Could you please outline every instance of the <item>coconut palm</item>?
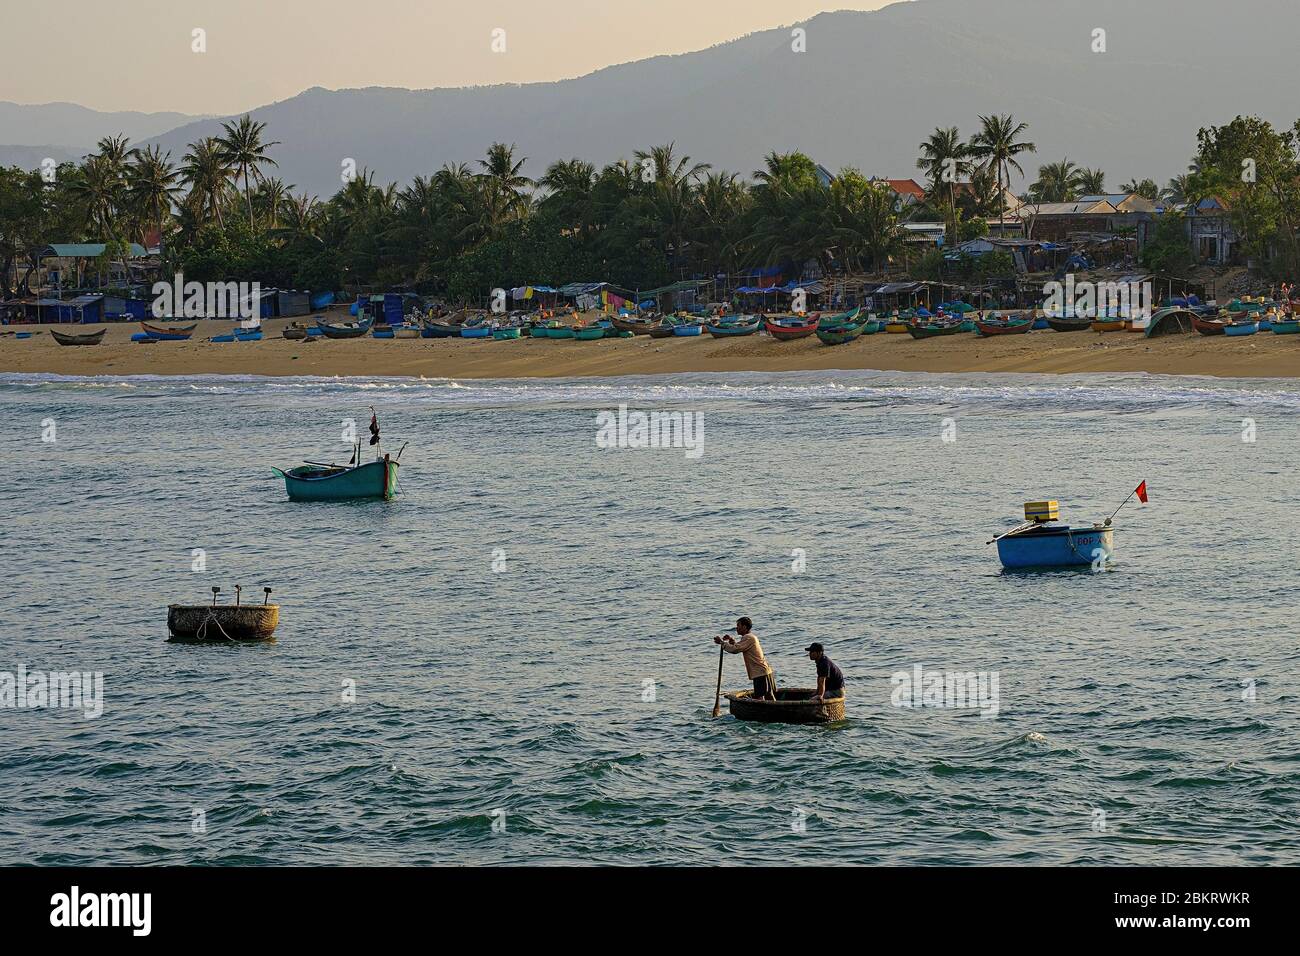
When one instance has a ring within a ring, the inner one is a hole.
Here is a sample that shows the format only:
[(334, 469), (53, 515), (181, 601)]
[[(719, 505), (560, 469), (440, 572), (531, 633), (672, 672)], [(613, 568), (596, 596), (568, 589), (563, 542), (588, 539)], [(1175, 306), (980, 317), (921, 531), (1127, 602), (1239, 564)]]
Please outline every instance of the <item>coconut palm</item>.
[(1140, 181), (1135, 178), (1120, 187), (1120, 191), (1124, 193), (1132, 193), (1155, 202), (1160, 199), (1160, 187), (1153, 179), (1147, 178)]
[(1004, 189), (1009, 185), (1010, 170), (1014, 170), (1023, 175), (1023, 169), (1017, 160), (1018, 155), (1037, 151), (1033, 143), (1020, 141), (1019, 137), (1029, 128), (1026, 123), (1016, 123), (1012, 115), (994, 115), (980, 116), (981, 130), (971, 139), (970, 150), (971, 157), (980, 161), (982, 166), (994, 172), (998, 191), (1000, 220), (1005, 220), (1006, 206)]
[(482, 228), (486, 234), (495, 235), (506, 222), (522, 217), (528, 210), (531, 200), (527, 190), (533, 185), (533, 181), (521, 173), (527, 158), (514, 159), (515, 144), (508, 145), (498, 142), (490, 146), (484, 159), (479, 161), (481, 171), (477, 176), (484, 198)]
[(943, 195), (948, 219), (949, 241), (955, 241), (957, 232), (956, 185), (958, 179), (969, 175), (971, 165), (969, 147), (962, 139), (957, 127), (935, 129), (928, 139), (919, 145), (921, 155), (916, 164), (917, 168), (925, 172), (929, 180), (931, 194)]
[(205, 138), (191, 145), (182, 160), (180, 175), (189, 188), (187, 201), (198, 225), (213, 221), (220, 227), (224, 228), (223, 209), (230, 184), (231, 169), (222, 145), (216, 138)]
[(647, 171), (652, 177), (648, 191), (649, 207), (655, 219), (661, 242), (661, 248), (670, 261), (680, 262), (684, 254), (687, 221), (690, 217), (694, 191), (699, 177), (711, 168), (708, 163), (692, 163), (689, 156), (675, 156), (675, 143), (652, 147), (649, 151), (640, 150), (634, 153), (635, 164), (642, 172), (640, 178), (644, 183)]
[(552, 163), (537, 184), (548, 190), (548, 194), (542, 202), (540, 208), (557, 216), (566, 229), (572, 229), (585, 234), (592, 225), (593, 209), (593, 190), (596, 180), (596, 170), (593, 164), (575, 158)]
[(181, 188), (180, 183), (181, 173), (172, 165), (170, 152), (163, 154), (156, 144), (134, 152), (134, 160), (127, 171), (128, 190), (135, 205), (141, 210), (144, 221), (161, 236), (164, 230), (164, 224), (171, 216), (175, 197)]
[(249, 178), (260, 183), (263, 179), (261, 169), (263, 165), (277, 166), (277, 162), (265, 153), (268, 148), (279, 145), (278, 141), (264, 142), (262, 137), (267, 125), (263, 122), (253, 121), (247, 113), (234, 123), (223, 123), (223, 134), (218, 140), (224, 159), (236, 172), (237, 176), (243, 179), (243, 187), (251, 231), (255, 227)]
[(1105, 194), (1105, 173), (1102, 169), (1080, 168), (1076, 176), (1077, 187), (1081, 195), (1100, 195)]
[(1029, 188), (1028, 193), (1033, 202), (1039, 203), (1071, 201), (1078, 197), (1079, 168), (1067, 158), (1061, 161), (1049, 163), (1039, 167), (1038, 178)]

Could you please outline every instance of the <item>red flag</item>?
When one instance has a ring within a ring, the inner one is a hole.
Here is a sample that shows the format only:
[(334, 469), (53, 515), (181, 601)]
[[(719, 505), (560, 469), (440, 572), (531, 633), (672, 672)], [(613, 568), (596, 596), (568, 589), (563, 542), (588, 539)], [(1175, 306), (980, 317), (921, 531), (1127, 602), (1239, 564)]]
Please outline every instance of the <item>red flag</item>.
[(1148, 497), (1145, 479), (1135, 490), (1135, 493), (1142, 503), (1148, 503)]

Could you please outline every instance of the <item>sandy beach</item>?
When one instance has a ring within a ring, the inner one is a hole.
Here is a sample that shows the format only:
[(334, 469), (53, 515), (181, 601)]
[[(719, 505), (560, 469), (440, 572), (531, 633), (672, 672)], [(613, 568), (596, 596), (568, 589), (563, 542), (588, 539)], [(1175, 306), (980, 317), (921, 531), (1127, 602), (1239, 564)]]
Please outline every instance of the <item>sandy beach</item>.
[[(48, 333), (49, 326), (16, 326), (11, 329), (44, 333), (23, 340), (10, 335), (0, 337), (0, 373), (48, 373), (70, 375), (172, 375), (229, 374), (276, 376), (405, 376), (484, 378), (567, 377), (668, 374), (681, 372), (852, 369), (941, 372), (1018, 372), (1051, 373), (1130, 372), (1228, 377), (1300, 377), (1300, 336), (1267, 334), (1230, 338), (1188, 334), (1148, 339), (1140, 334), (1036, 331), (1027, 335), (982, 339), (973, 334), (925, 340), (881, 332), (842, 346), (825, 347), (815, 337), (783, 343), (760, 334), (736, 339), (701, 337), (610, 339), (596, 341), (548, 340), (377, 339), (289, 341), (279, 335), (287, 320), (269, 320), (261, 342), (217, 344), (203, 339), (230, 330), (230, 321), (201, 322), (191, 341), (139, 345), (129, 339), (140, 327), (134, 323), (112, 324), (101, 346), (60, 347)], [(62, 332), (83, 331), (80, 327), (62, 326)]]

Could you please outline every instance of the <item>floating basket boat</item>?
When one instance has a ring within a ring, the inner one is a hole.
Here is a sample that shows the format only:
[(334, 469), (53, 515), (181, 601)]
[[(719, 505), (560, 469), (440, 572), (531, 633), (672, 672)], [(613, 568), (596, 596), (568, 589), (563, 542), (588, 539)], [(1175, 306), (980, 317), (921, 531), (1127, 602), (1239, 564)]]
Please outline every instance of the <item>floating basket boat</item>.
[(729, 712), (738, 720), (800, 724), (829, 723), (845, 719), (845, 701), (843, 697), (813, 701), (816, 690), (808, 688), (785, 688), (777, 690), (777, 700), (753, 700), (751, 690), (730, 692), (724, 695), (729, 702)]
[[(249, 641), (266, 640), (273, 636), (279, 621), (279, 605), (267, 603), (259, 605), (220, 605), (215, 603), (219, 588), (213, 588), (213, 603), (206, 605), (184, 605), (174, 604), (168, 606), (168, 628), (172, 639), (196, 641)], [(264, 588), (265, 600), (269, 600), (271, 588)], [(236, 586), (237, 600), (241, 588)]]

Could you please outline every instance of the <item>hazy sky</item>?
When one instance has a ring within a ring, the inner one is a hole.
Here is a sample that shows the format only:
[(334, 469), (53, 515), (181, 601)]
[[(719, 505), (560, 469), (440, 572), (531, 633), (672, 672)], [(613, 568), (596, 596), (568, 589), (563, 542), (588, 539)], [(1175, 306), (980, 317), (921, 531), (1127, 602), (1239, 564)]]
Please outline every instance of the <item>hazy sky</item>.
[[(756, 31), (796, 22), (830, 9), (878, 9), (888, 0), (455, 0), (62, 0), (6, 4), (0, 41), (0, 99), (21, 103), (72, 102), (98, 109), (226, 114), (288, 98), (313, 85), (331, 88), (386, 86), (420, 88), (550, 80), (585, 74), (601, 67), (659, 54), (689, 52)], [(206, 53), (192, 52), (194, 29), (206, 31)], [(505, 53), (492, 52), (492, 32), (505, 29)]]

